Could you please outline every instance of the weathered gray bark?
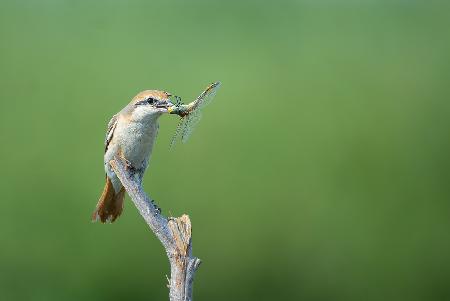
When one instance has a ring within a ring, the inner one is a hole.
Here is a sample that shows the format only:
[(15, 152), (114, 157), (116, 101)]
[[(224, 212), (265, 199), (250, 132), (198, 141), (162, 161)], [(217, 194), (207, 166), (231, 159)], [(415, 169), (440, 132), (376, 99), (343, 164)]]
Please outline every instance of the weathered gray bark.
[(170, 263), (171, 271), (170, 283), (169, 285), (170, 291), (169, 295), (170, 301), (188, 301), (192, 300), (194, 274), (201, 262), (200, 260), (192, 255), (191, 236), (191, 223), (188, 215), (184, 215), (178, 218), (166, 217), (161, 214), (160, 210), (146, 194), (143, 189), (139, 178), (134, 175), (121, 158), (117, 157), (109, 163), (122, 183), (141, 215), (160, 241), (164, 247)]

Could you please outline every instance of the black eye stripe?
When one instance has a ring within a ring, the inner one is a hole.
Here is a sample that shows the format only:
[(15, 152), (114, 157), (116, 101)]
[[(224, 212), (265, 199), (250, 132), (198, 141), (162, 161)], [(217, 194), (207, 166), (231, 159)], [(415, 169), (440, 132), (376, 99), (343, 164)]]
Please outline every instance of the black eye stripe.
[(158, 101), (157, 100), (157, 99), (150, 97), (144, 100), (139, 101), (134, 105), (137, 106), (142, 105), (153, 104)]

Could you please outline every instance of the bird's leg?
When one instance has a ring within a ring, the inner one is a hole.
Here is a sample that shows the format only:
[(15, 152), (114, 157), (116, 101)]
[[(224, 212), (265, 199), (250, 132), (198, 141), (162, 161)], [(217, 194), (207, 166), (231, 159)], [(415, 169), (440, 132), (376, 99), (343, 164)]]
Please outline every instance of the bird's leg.
[(126, 168), (133, 172), (135, 172), (135, 169), (130, 161), (124, 158), (123, 158), (126, 165)]
[(118, 154), (121, 159), (125, 164), (126, 169), (133, 173), (137, 172), (136, 171), (136, 170), (133, 166), (131, 162), (127, 159), (125, 157), (122, 151), (123, 150), (119, 150)]

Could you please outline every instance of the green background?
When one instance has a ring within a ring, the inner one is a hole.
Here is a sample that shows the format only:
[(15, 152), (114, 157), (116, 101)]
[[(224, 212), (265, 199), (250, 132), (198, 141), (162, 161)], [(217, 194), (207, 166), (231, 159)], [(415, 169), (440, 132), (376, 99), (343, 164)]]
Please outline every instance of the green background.
[(195, 300), (450, 300), (450, 6), (443, 1), (364, 1), (4, 1), (0, 2), (0, 190), (0, 300), (167, 300), (168, 263), (162, 248), (127, 197), (124, 215), (111, 226), (90, 222), (90, 215), (104, 186), (103, 142), (107, 121), (142, 89), (163, 89), (191, 101), (212, 81), (221, 80), (223, 85), (188, 143), (169, 151), (169, 143), (178, 119), (163, 115), (158, 139), (144, 187), (168, 215), (190, 214), (193, 224), (194, 254), (204, 260), (195, 278)]

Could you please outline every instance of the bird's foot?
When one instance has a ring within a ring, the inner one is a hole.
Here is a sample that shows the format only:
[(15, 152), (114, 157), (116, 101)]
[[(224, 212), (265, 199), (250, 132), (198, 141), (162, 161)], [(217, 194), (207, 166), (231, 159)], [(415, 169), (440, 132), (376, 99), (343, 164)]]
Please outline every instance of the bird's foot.
[(127, 169), (130, 173), (135, 174), (137, 170), (132, 164), (130, 161), (125, 158), (122, 157), (123, 162), (124, 160), (126, 171)]

